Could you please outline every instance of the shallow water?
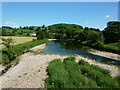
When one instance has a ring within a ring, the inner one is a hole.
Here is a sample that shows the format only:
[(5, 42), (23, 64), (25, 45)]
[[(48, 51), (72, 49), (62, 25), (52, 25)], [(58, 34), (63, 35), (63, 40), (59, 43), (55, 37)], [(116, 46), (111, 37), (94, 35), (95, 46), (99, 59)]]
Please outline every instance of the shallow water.
[(120, 61), (119, 61), (112, 59), (100, 56), (91, 54), (92, 53), (90, 53), (86, 51), (90, 48), (86, 48), (85, 46), (77, 46), (73, 44), (68, 43), (70, 44), (68, 44), (54, 41), (52, 41), (48, 43), (47, 46), (44, 51), (41, 52), (41, 53), (54, 54), (71, 55), (83, 55), (87, 57), (92, 58), (98, 61), (99, 62), (105, 63), (108, 64), (113, 64), (119, 66), (120, 66)]

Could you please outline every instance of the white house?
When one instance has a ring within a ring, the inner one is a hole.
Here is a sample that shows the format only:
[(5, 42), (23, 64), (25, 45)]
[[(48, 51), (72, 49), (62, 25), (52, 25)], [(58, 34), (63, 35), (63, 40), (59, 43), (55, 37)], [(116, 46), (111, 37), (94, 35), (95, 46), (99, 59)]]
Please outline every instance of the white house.
[(29, 36), (36, 36), (36, 33), (29, 33)]

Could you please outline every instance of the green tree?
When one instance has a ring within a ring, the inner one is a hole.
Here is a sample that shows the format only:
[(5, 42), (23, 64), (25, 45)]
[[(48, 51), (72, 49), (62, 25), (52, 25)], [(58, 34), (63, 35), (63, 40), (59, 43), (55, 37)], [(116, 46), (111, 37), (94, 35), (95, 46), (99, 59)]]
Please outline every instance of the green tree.
[(111, 21), (107, 23), (107, 27), (104, 29), (103, 34), (103, 35), (105, 39), (105, 43), (115, 43), (120, 41), (120, 22), (118, 21)]
[(14, 43), (14, 42), (12, 38), (6, 38), (8, 39), (3, 38), (2, 39), (4, 46), (7, 46), (5, 47), (9, 48), (12, 46), (10, 45)]

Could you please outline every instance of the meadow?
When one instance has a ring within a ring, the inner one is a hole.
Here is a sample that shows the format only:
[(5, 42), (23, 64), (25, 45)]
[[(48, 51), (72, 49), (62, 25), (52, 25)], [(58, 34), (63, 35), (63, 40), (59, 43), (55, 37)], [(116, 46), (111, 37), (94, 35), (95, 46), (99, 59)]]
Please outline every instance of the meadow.
[(25, 37), (13, 36), (0, 36), (0, 49), (4, 48), (5, 47), (2, 43), (1, 37), (2, 38), (12, 38), (14, 40), (14, 44), (12, 45), (15, 45), (27, 42), (32, 41), (34, 39), (36, 39), (36, 37)]

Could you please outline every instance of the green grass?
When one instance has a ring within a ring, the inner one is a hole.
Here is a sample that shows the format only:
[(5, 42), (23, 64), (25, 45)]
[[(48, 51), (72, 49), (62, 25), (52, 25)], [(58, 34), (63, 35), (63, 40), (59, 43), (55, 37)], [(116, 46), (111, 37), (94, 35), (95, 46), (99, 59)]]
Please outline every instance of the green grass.
[(8, 64), (13, 60), (17, 57), (16, 56), (23, 54), (25, 50), (27, 50), (35, 46), (45, 43), (49, 42), (48, 41), (47, 39), (42, 39), (44, 40), (37, 40), (24, 43), (15, 45), (13, 45), (13, 47), (9, 49), (5, 48), (1, 51), (0, 52), (2, 52), (2, 60), (0, 60), (0, 62), (5, 63), (3, 64)]
[(98, 50), (110, 52), (119, 54), (120, 52), (120, 42), (116, 43), (103, 44), (99, 45), (99, 44), (95, 46), (88, 43), (88, 41), (85, 41), (81, 43), (83, 45), (94, 48)]
[(63, 60), (63, 63), (60, 59), (56, 59), (49, 63), (48, 69), (47, 70), (49, 77), (45, 79), (45, 87), (48, 88), (116, 88), (120, 87), (120, 81), (119, 83), (120, 77), (120, 76), (116, 77), (117, 78), (112, 78), (109, 71), (101, 68), (95, 65), (91, 65), (87, 62), (83, 60), (79, 60), (81, 61), (79, 63), (75, 62), (75, 58), (73, 57), (68, 57)]
[(107, 47), (111, 49), (118, 50), (119, 49), (120, 51), (120, 43), (108, 43), (110, 44), (105, 44), (105, 47)]

